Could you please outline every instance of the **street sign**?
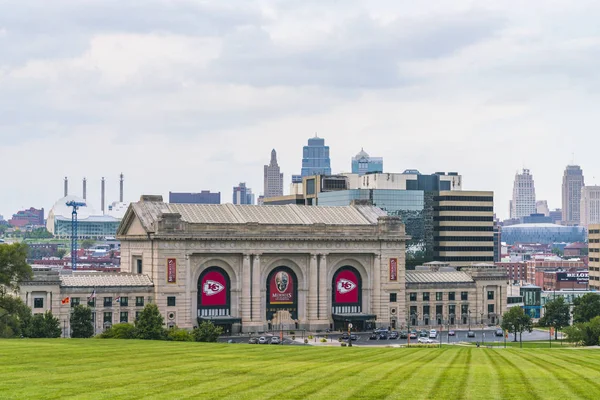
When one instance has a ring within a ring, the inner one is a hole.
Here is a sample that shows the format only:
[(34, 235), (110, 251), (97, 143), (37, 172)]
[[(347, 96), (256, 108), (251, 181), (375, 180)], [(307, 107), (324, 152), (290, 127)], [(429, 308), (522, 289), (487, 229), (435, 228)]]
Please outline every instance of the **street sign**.
[(352, 329), (353, 328), (353, 324), (351, 323), (349, 323), (348, 326), (349, 329)]

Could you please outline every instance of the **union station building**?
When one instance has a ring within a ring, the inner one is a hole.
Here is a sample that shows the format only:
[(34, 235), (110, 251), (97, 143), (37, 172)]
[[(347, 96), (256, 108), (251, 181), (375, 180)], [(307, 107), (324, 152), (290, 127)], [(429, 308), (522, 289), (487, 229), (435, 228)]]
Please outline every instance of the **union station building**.
[(71, 306), (88, 302), (92, 306), (97, 332), (118, 322), (132, 322), (146, 303), (157, 303), (168, 327), (192, 328), (203, 320), (209, 320), (230, 332), (258, 332), (274, 329), (306, 329), (310, 331), (345, 328), (350, 321), (357, 330), (387, 327), (399, 329), (407, 324), (429, 326), (449, 323), (451, 317), (454, 326), (473, 322), (463, 319), (463, 311), (472, 317), (481, 313), (481, 322), (497, 323), (497, 317), (506, 307), (506, 277), (491, 265), (470, 266), (463, 271), (441, 269), (437, 266), (422, 267), (430, 271), (405, 271), (405, 228), (399, 217), (388, 217), (384, 211), (372, 206), (310, 207), (293, 205), (275, 206), (179, 204), (164, 203), (161, 196), (142, 196), (139, 202), (131, 204), (118, 229), (117, 237), (121, 242), (121, 273), (86, 273), (59, 274), (53, 271), (36, 271), (33, 281), (22, 283), (20, 295), (35, 313), (49, 309), (67, 324)]

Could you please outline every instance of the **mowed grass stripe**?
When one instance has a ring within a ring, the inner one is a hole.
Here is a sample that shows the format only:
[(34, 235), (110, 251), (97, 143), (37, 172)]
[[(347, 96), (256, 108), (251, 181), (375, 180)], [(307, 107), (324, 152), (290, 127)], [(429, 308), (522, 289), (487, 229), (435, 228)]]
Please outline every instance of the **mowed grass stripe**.
[(578, 348), (578, 350), (574, 352), (570, 350), (565, 350), (560, 352), (560, 358), (565, 362), (567, 362), (590, 369), (594, 370), (596, 372), (600, 373), (600, 352), (596, 351), (591, 354), (596, 353), (594, 357), (588, 356), (588, 352), (584, 350), (580, 353)]
[[(516, 391), (512, 391), (512, 393), (517, 393), (525, 398), (540, 400), (541, 398), (539, 394), (535, 392), (535, 387), (531, 385), (530, 379), (526, 375), (513, 361), (511, 361), (512, 356), (509, 349), (504, 349), (495, 353), (491, 358), (496, 358), (500, 361), (495, 362), (495, 366), (497, 366), (498, 371), (502, 373), (502, 381), (505, 387), (516, 386), (516, 377), (521, 384), (517, 386)], [(508, 375), (516, 375), (512, 378)]]
[(593, 368), (590, 364), (587, 365), (583, 363), (573, 364), (565, 359), (562, 354), (554, 352), (549, 352), (537, 352), (531, 355), (533, 357), (538, 359), (546, 365), (550, 365), (567, 372), (572, 375), (571, 379), (579, 381), (582, 380), (586, 382), (600, 392), (600, 382), (591, 378), (600, 377), (598, 374), (598, 368)]
[(463, 393), (465, 389), (464, 385), (466, 376), (467, 376), (469, 365), (466, 358), (470, 358), (471, 351), (465, 348), (460, 348), (455, 354), (448, 364), (444, 368), (440, 368), (439, 373), (434, 382), (427, 396), (429, 398), (434, 398), (439, 397), (442, 393), (444, 398), (460, 398), (460, 393)]
[[(509, 378), (504, 368), (500, 368), (495, 355), (495, 350), (483, 351), (484, 358), (482, 362), (484, 368), (476, 368), (476, 366), (472, 366), (472, 372), (469, 384), (474, 389), (470, 391), (476, 393), (478, 388), (482, 385), (489, 385), (490, 399), (503, 399), (503, 393), (509, 393), (513, 392), (511, 387), (518, 379)], [(519, 386), (519, 390), (514, 390), (518, 392), (521, 389)]]

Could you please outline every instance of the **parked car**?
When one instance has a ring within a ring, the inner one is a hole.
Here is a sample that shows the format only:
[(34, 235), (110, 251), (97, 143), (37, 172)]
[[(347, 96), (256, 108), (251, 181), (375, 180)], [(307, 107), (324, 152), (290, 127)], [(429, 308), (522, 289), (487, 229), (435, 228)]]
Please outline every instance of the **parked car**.
[(429, 335), (427, 331), (425, 330), (421, 330), (419, 334), (419, 337), (428, 337)]
[(410, 339), (416, 339), (418, 335), (416, 330), (412, 330), (409, 335)]
[(433, 339), (437, 338), (438, 333), (437, 332), (435, 329), (431, 329), (429, 333), (429, 338), (433, 338)]
[(399, 334), (400, 339), (406, 339), (408, 338), (408, 334), (410, 334), (406, 331), (401, 331)]
[(341, 338), (343, 340), (348, 340), (349, 336), (347, 332), (343, 332), (345, 333), (342, 333)]
[(424, 343), (429, 344), (435, 342), (431, 339), (426, 337), (419, 337), (418, 339), (418, 343)]
[(377, 340), (379, 335), (378, 335), (374, 333), (369, 336), (369, 340)]
[(281, 343), (279, 338), (275, 336), (273, 336), (272, 338), (271, 336), (270, 344), (279, 344)]
[(456, 334), (454, 330), (449, 330), (448, 332), (448, 336), (455, 336)]
[(248, 343), (251, 344), (258, 344), (258, 338), (254, 337), (253, 337), (249, 339)]
[(467, 333), (467, 337), (471, 338), (475, 338), (475, 332), (473, 331), (468, 331)]
[(358, 336), (354, 334), (351, 334), (350, 336), (350, 340), (353, 341), (354, 341), (358, 340)]
[(385, 333), (386, 335), (388, 332), (389, 331), (385, 328), (379, 328), (375, 330), (374, 329), (374, 333), (379, 334)]
[(499, 328), (495, 330), (495, 336), (499, 337), (503, 337), (504, 335), (504, 331), (501, 329)]
[(391, 333), (390, 331), (389, 338), (391, 340), (395, 340), (399, 338), (399, 333), (396, 331), (392, 331)]
[(268, 344), (269, 342), (269, 340), (265, 337), (263, 336), (259, 338), (258, 341), (259, 344)]
[(379, 340), (387, 340), (388, 338), (388, 337), (387, 333), (380, 333), (379, 336)]

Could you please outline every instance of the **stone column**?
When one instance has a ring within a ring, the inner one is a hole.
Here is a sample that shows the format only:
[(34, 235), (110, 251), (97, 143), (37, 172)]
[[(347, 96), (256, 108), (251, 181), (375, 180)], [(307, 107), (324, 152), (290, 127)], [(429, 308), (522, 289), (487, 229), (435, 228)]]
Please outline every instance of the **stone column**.
[(263, 320), (260, 309), (261, 303), (261, 289), (262, 285), (261, 278), (261, 268), (260, 255), (253, 255), (252, 272), (252, 301), (251, 314), (253, 322), (260, 322)]
[(250, 260), (250, 254), (243, 254), (242, 273), (242, 289), (241, 308), (242, 324), (250, 323), (251, 319), (251, 297)]
[(308, 294), (308, 315), (309, 325), (313, 324), (318, 318), (317, 316), (318, 308), (318, 273), (317, 254), (311, 254), (309, 262), (309, 276), (308, 283), (309, 281)]
[(377, 254), (374, 259), (373, 280), (373, 301), (371, 313), (377, 315), (377, 323), (380, 327), (382, 323), (387, 324), (387, 321), (382, 320), (381, 299), (381, 278), (382, 270), (386, 270), (384, 265), (388, 260), (380, 254)]
[(327, 255), (323, 253), (320, 257), (319, 272), (319, 277), (318, 282), (319, 286), (318, 307), (318, 319), (324, 321), (329, 321), (329, 313), (327, 308), (328, 300), (327, 292), (330, 284), (327, 279)]
[[(185, 283), (186, 297), (187, 301), (185, 302), (186, 306), (190, 308), (184, 313), (183, 326), (186, 327), (194, 327), (194, 321), (197, 321), (197, 295), (196, 297), (196, 301), (192, 298), (191, 291), (192, 279), (190, 255), (186, 253), (185, 257), (186, 265), (186, 274), (185, 272), (186, 279)], [(196, 304), (196, 307), (193, 305)]]

